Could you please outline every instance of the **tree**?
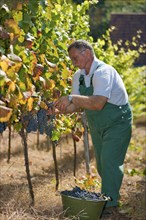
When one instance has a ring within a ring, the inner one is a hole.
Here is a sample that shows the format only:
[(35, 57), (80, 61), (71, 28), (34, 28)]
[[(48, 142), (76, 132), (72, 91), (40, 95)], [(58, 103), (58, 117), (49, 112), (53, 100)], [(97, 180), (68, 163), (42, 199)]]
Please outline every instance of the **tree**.
[(96, 39), (101, 37), (106, 31), (109, 27), (109, 25), (111, 13), (128, 13), (132, 12), (137, 13), (142, 13), (146, 12), (146, 7), (144, 7), (145, 3), (145, 0), (136, 0), (138, 1), (132, 0), (125, 0), (117, 1), (103, 0), (99, 0), (97, 4), (96, 5), (92, 5), (89, 10), (90, 24), (90, 34), (94, 39), (96, 42)]

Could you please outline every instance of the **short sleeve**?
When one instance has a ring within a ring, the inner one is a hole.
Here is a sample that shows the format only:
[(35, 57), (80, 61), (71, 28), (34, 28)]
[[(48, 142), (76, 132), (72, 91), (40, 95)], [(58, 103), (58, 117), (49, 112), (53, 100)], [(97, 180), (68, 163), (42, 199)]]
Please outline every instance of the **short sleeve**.
[(95, 72), (93, 78), (93, 95), (99, 95), (107, 97), (109, 99), (111, 95), (111, 92), (113, 84), (113, 74), (111, 70), (106, 68), (102, 69), (101, 69)]

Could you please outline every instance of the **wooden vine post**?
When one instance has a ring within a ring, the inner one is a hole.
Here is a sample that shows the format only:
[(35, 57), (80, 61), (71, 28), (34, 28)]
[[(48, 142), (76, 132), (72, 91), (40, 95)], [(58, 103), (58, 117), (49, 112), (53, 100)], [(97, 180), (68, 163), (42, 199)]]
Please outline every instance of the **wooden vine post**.
[(11, 162), (10, 161), (11, 153), (11, 124), (9, 124), (8, 129), (9, 133), (8, 131), (8, 152), (7, 163)]
[(39, 150), (40, 142), (40, 137), (39, 132), (38, 130), (36, 136), (37, 134), (37, 141), (36, 146), (37, 150)]
[(84, 111), (81, 116), (81, 121), (84, 128), (83, 136), (84, 144), (85, 159), (86, 165), (86, 170), (87, 174), (90, 174), (90, 165), (89, 150), (89, 144), (88, 129), (86, 116)]
[[(74, 167), (73, 174), (75, 178), (76, 176), (76, 171), (77, 157), (77, 146), (76, 141), (73, 137), (72, 139), (73, 139), (74, 153)], [(72, 138), (73, 136), (73, 130), (72, 132)]]

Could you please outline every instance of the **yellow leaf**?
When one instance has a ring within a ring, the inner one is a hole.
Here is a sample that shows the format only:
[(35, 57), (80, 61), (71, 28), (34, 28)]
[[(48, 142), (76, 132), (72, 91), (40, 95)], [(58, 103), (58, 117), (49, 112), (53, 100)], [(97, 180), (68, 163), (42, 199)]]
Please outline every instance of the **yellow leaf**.
[(25, 39), (24, 36), (21, 35), (18, 39), (20, 43), (23, 43)]
[(48, 107), (46, 103), (42, 101), (40, 103), (40, 107), (46, 110), (48, 110)]
[(15, 91), (16, 87), (15, 83), (13, 81), (9, 81), (8, 84), (9, 85), (8, 89), (8, 93), (13, 92)]
[(59, 11), (61, 11), (61, 5), (59, 4), (55, 4), (56, 9)]
[(53, 72), (48, 71), (50, 72), (46, 72), (45, 75), (48, 80), (51, 76), (53, 74), (51, 73)]
[(18, 100), (16, 95), (12, 96), (10, 100), (9, 105), (11, 108), (17, 108)]
[(34, 100), (31, 96), (29, 99), (28, 97), (27, 104), (27, 110), (30, 111), (33, 109), (33, 102)]
[(94, 184), (93, 179), (89, 178), (91, 179), (88, 179), (87, 184), (87, 186), (92, 186)]
[(1, 69), (5, 72), (6, 72), (9, 66), (9, 59), (5, 57), (5, 59), (2, 59), (1, 57), (0, 65)]
[(22, 65), (22, 63), (16, 63), (8, 69), (6, 73), (7, 73), (7, 75), (11, 80), (15, 81), (17, 76), (17, 74)]
[(31, 51), (30, 56), (31, 61), (29, 67), (30, 72), (32, 72), (35, 67), (37, 64), (37, 58), (35, 53), (33, 51), (32, 53)]
[(26, 104), (26, 99), (25, 98), (19, 90), (19, 93), (17, 97), (18, 97), (18, 102), (23, 105)]
[(9, 80), (7, 77), (5, 72), (0, 69), (0, 86), (4, 86)]
[(46, 89), (53, 89), (55, 86), (55, 81), (51, 79), (50, 80), (46, 80), (46, 87), (45, 85)]
[(20, 99), (19, 102), (22, 106), (23, 105), (26, 104), (26, 100), (23, 98), (24, 99)]
[(10, 40), (13, 41), (14, 37), (14, 33), (10, 33), (9, 36), (10, 36)]
[(26, 86), (24, 82), (20, 82), (19, 85), (20, 90), (26, 91)]
[(5, 21), (5, 25), (6, 25), (10, 33), (11, 31), (12, 33), (11, 32), (12, 36), (10, 38), (14, 39), (13, 38), (13, 34), (14, 32), (14, 34), (19, 36), (20, 31), (21, 31), (19, 27), (18, 26), (18, 25), (14, 19), (9, 19)]
[(70, 75), (70, 73), (68, 69), (63, 69), (62, 71), (62, 75), (63, 79), (67, 79)]
[(60, 85), (62, 85), (65, 89), (67, 86), (64, 80), (60, 80)]
[(4, 106), (0, 106), (0, 122), (5, 122), (9, 121), (10, 118), (12, 114), (12, 109)]
[(27, 90), (31, 91), (33, 86), (33, 85), (30, 78), (27, 76), (26, 75), (26, 80), (27, 84), (26, 82), (27, 88)]
[(66, 68), (66, 64), (64, 62), (60, 62), (60, 65), (63, 66), (61, 67), (65, 69)]
[(45, 54), (40, 54), (40, 59), (42, 64), (44, 65), (45, 63)]

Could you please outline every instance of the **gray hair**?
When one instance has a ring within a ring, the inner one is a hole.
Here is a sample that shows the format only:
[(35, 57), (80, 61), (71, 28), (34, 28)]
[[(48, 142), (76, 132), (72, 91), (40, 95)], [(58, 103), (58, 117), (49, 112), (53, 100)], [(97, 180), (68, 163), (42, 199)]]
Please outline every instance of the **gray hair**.
[(81, 50), (88, 49), (91, 51), (92, 55), (94, 55), (94, 49), (93, 48), (87, 41), (83, 40), (77, 40), (75, 41), (71, 44), (70, 44), (68, 48), (68, 52), (73, 48), (75, 48), (81, 51)]

